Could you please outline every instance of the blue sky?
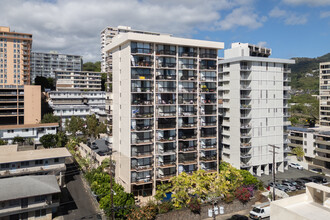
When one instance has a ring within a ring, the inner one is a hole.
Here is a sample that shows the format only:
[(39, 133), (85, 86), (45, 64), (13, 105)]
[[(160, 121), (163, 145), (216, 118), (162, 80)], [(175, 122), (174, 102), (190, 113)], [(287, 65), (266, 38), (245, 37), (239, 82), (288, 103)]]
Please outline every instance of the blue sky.
[(96, 61), (100, 59), (100, 31), (108, 26), (116, 26), (121, 25), (130, 26), (134, 29), (146, 30), (166, 33), (170, 33), (176, 36), (224, 42), (227, 49), (232, 42), (239, 42), (257, 44), (272, 48), (273, 53), (272, 57), (284, 58), (299, 57), (317, 57), (330, 52), (330, 0), (165, 0), (33, 0), (1, 0), (0, 7), (0, 26), (10, 26), (13, 31), (33, 33), (33, 51), (48, 51), (53, 50), (64, 53), (83, 55), (85, 61)]

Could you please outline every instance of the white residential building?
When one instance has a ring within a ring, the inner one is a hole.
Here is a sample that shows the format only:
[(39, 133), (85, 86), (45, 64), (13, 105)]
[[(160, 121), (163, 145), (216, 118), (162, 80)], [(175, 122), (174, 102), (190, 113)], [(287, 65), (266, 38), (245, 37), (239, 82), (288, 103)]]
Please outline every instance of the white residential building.
[(34, 84), (36, 76), (40, 76), (48, 78), (49, 77), (55, 78), (55, 70), (64, 71), (81, 71), (83, 62), (81, 56), (76, 55), (58, 54), (58, 53), (53, 51), (53, 52), (46, 53), (42, 52), (31, 52), (31, 59), (30, 63), (31, 67), (30, 66), (31, 74), (31, 80)]
[(218, 99), (217, 86), (218, 51), (224, 47), (224, 43), (173, 37), (169, 35), (152, 35), (136, 33), (122, 33), (113, 38), (111, 43), (105, 49), (108, 53), (112, 53), (113, 65), (113, 149), (118, 152), (114, 157), (116, 164), (116, 180), (124, 186), (125, 190), (137, 196), (145, 196), (154, 193), (157, 185), (182, 172), (190, 173), (198, 169), (202, 169), (211, 172), (217, 172), (219, 162), (218, 139), (218, 112), (217, 103)]
[(323, 62), (325, 63), (320, 63), (320, 75), (319, 73), (320, 81), (320, 87), (319, 91), (320, 95), (320, 125), (323, 126), (330, 126), (330, 77), (330, 62)]
[(8, 125), (0, 126), (0, 139), (7, 141), (8, 143), (12, 143), (13, 139), (18, 136), (26, 139), (28, 138), (32, 138), (36, 144), (37, 143), (38, 143), (40, 138), (44, 135), (47, 134), (56, 134), (58, 129), (59, 125), (58, 123), (43, 123), (39, 124), (33, 124), (13, 125)]
[(289, 60), (273, 58), (269, 58), (271, 51), (270, 49), (248, 44), (233, 43), (231, 48), (224, 51), (224, 59), (219, 60), (219, 109), (221, 121), (221, 139), (222, 160), (228, 162), (238, 169), (245, 169), (256, 175), (267, 174), (272, 170), (273, 160), (270, 144), (277, 146), (276, 153), (276, 169), (283, 172), (287, 165), (287, 160), (285, 154), (286, 145), (285, 141), (287, 138), (285, 133), (290, 123), (288, 120), (289, 114), (289, 107), (288, 103), (290, 86), (289, 85), (290, 78), (288, 76), (290, 72), (287, 64), (293, 64), (295, 60)]
[(77, 116), (85, 119), (87, 115), (95, 114), (98, 118), (102, 121), (106, 119), (105, 103), (105, 99), (106, 93), (103, 91), (50, 91), (49, 94), (49, 100), (48, 102), (50, 106), (54, 111), (54, 115), (61, 117), (62, 121), (62, 127), (65, 123), (66, 119), (70, 119), (73, 116)]
[(36, 219), (43, 220), (52, 220), (52, 213), (56, 211), (60, 203), (60, 195), (61, 191), (54, 175), (39, 175), (37, 176), (26, 176), (11, 178), (6, 178), (0, 179), (0, 202), (1, 206), (0, 213), (0, 219), (4, 220), (19, 219), (27, 219), (32, 220)]
[(55, 71), (56, 89), (58, 91), (69, 91), (73, 90), (80, 91), (101, 91), (101, 74), (100, 72), (80, 71)]

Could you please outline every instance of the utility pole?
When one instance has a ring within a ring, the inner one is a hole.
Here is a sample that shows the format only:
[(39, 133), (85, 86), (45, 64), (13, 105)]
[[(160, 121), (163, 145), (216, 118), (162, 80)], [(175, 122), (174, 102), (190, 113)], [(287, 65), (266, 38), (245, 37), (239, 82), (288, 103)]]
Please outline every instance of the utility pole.
[(274, 145), (269, 144), (270, 147), (272, 147), (272, 151), (270, 151), (273, 155), (273, 164), (272, 169), (273, 185), (273, 196), (272, 198), (274, 202), (275, 200), (275, 170), (276, 172), (275, 165), (276, 167), (275, 157), (276, 151), (275, 153), (275, 148), (279, 149), (280, 148)]

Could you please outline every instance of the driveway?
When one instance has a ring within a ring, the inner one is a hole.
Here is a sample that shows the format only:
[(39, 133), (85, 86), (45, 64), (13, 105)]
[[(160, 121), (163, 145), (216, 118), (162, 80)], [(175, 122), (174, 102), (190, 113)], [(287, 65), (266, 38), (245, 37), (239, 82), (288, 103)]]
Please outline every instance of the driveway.
[(85, 181), (77, 165), (71, 159), (67, 161), (67, 169), (65, 173), (65, 178), (66, 188), (63, 188), (59, 213), (65, 220), (88, 219), (100, 219), (101, 211), (98, 207), (98, 205), (93, 198), (90, 192), (90, 190)]
[[(320, 174), (316, 173), (306, 170), (300, 170), (289, 167), (284, 173), (280, 172), (277, 172), (275, 176), (276, 180), (276, 181), (280, 182), (285, 179), (295, 179), (303, 177), (318, 176), (320, 176)], [(263, 175), (260, 177), (256, 177), (259, 179), (263, 181), (264, 185), (268, 185), (268, 183), (272, 181), (272, 175)], [(330, 177), (325, 176), (329, 183), (330, 181)]]

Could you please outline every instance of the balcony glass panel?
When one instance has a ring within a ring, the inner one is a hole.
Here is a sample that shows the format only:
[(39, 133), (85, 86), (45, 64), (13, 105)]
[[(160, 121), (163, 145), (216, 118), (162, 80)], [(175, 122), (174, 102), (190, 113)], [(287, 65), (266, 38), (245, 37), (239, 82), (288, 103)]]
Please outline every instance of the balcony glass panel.
[(176, 74), (175, 70), (171, 69), (158, 69), (156, 73), (156, 79), (159, 80), (176, 80)]
[(176, 119), (174, 118), (159, 118), (157, 122), (157, 128), (160, 129), (168, 129), (175, 128), (176, 126)]
[(218, 63), (214, 60), (201, 60), (200, 65), (200, 69), (205, 70), (216, 70), (216, 63)]
[(131, 79), (137, 79), (142, 80), (149, 79), (153, 79), (153, 75), (151, 69), (145, 68), (131, 68)]
[(174, 104), (176, 103), (175, 94), (158, 94), (157, 97), (158, 102), (156, 103), (161, 104)]
[(197, 72), (193, 70), (179, 70), (179, 80), (197, 80)]
[(153, 67), (153, 61), (152, 57), (148, 56), (136, 55), (131, 55), (131, 66), (134, 67)]
[(189, 139), (193, 139), (197, 138), (197, 133), (196, 129), (179, 129), (179, 139), (184, 139), (182, 140)]
[(179, 82), (179, 92), (184, 93), (193, 93), (197, 92), (197, 83), (195, 82)]
[(175, 68), (176, 66), (176, 60), (175, 58), (167, 57), (158, 57), (156, 63), (157, 61), (157, 68)]
[(159, 55), (170, 55), (175, 56), (176, 54), (176, 46), (170, 45), (157, 45), (157, 49), (156, 54)]
[(179, 108), (179, 115), (182, 116), (192, 116), (197, 115), (197, 108), (195, 106), (191, 105), (180, 105)]
[(156, 133), (157, 141), (171, 141), (176, 139), (176, 134), (175, 130), (161, 131), (158, 130)]
[(183, 94), (179, 94), (178, 97), (178, 104), (197, 104), (197, 95), (195, 94), (185, 93)]
[(197, 57), (197, 48), (189, 47), (179, 47), (179, 56), (182, 57)]
[(138, 106), (132, 106), (132, 118), (149, 118), (153, 117), (153, 107), (149, 106), (140, 107)]
[(196, 127), (197, 125), (197, 118), (195, 117), (180, 117), (179, 120), (179, 127), (187, 128), (192, 127)]
[(168, 93), (172, 93), (176, 92), (176, 83), (173, 81), (159, 81), (161, 82), (157, 82), (156, 87), (156, 91), (159, 92)]

